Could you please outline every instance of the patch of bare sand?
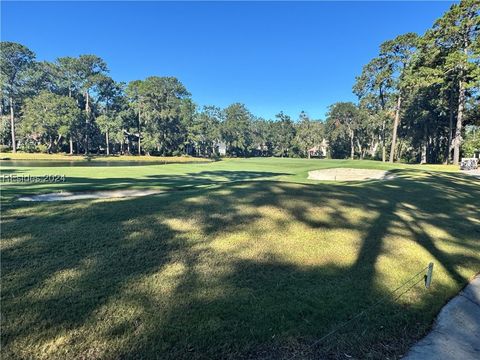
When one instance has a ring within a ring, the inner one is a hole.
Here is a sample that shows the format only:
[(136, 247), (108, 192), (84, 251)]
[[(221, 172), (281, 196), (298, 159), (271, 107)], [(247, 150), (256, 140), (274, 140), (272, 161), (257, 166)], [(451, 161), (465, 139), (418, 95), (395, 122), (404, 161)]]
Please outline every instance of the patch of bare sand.
[(463, 170), (462, 173), (479, 178), (480, 178), (480, 168), (473, 170)]
[(316, 180), (335, 181), (351, 181), (374, 180), (372, 179), (383, 180), (391, 179), (395, 176), (389, 172), (383, 170), (365, 169), (343, 168), (331, 168), (329, 169), (315, 170), (308, 173), (309, 174), (308, 179)]
[(112, 198), (137, 197), (151, 195), (159, 193), (163, 191), (157, 190), (148, 189), (144, 190), (115, 190), (107, 191), (85, 192), (71, 193), (73, 192), (62, 192), (25, 196), (19, 197), (18, 200), (23, 201), (31, 201), (35, 202), (42, 201), (50, 202), (55, 201), (67, 201), (89, 199)]

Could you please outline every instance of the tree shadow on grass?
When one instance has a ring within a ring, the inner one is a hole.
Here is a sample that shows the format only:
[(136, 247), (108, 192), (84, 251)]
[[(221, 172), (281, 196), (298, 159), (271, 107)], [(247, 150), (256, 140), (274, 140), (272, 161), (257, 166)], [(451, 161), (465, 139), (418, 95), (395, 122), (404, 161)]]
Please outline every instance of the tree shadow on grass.
[[(51, 183), (31, 183), (27, 184), (20, 182), (6, 184), (7, 186), (3, 191), (2, 197), (5, 204), (8, 205), (8, 200), (12, 200), (18, 197), (35, 194), (39, 194), (62, 191), (77, 192), (125, 189), (149, 189), (151, 188), (165, 190), (190, 190), (199, 187), (206, 187), (229, 182), (233, 182), (271, 179), (283, 175), (289, 175), (286, 173), (277, 172), (245, 171), (205, 171), (188, 173), (181, 175), (172, 175), (166, 174), (150, 175), (140, 178), (133, 177), (105, 178), (73, 177), (66, 178), (65, 182)], [(22, 171), (17, 169), (9, 173), (16, 175)]]
[[(150, 197), (109, 201), (82, 201), (70, 203), (16, 204), (8, 209), (3, 227), (2, 272), (2, 310), (4, 317), (2, 347), (5, 357), (90, 358), (194, 358), (338, 358), (344, 353), (361, 358), (382, 358), (399, 356), (414, 337), (422, 335), (443, 302), (457, 291), (480, 265), (479, 223), (480, 189), (474, 182), (444, 174), (423, 174), (400, 172), (398, 178), (389, 182), (348, 185), (308, 185), (267, 181), (265, 173), (249, 174), (213, 173), (196, 175), (186, 182), (183, 177), (158, 176), (151, 180), (175, 188), (191, 186), (183, 191), (173, 191)], [(378, 309), (325, 342), (311, 346), (317, 339), (389, 293), (388, 273), (378, 273), (382, 259), (394, 259), (400, 282), (426, 265), (425, 256), (402, 252), (403, 246), (424, 252), (445, 270), (444, 281), (438, 281), (431, 293), (417, 290), (411, 303), (389, 299)], [(204, 189), (205, 180), (226, 177), (213, 188)], [(354, 241), (359, 242), (354, 254), (341, 254)], [(392, 234), (403, 231), (407, 240), (392, 239)], [(325, 232), (339, 238), (325, 238)], [(442, 238), (434, 238), (435, 230)]]

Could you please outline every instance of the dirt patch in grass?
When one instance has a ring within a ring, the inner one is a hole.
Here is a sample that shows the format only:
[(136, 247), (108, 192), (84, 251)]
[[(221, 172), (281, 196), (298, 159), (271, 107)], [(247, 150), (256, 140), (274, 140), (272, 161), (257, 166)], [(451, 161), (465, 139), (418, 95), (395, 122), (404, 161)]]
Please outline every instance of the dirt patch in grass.
[(382, 170), (368, 169), (340, 168), (331, 168), (329, 169), (325, 169), (319, 170), (309, 171), (308, 179), (316, 180), (335, 181), (356, 181), (378, 179), (383, 180), (390, 179), (394, 177), (394, 175), (387, 171)]

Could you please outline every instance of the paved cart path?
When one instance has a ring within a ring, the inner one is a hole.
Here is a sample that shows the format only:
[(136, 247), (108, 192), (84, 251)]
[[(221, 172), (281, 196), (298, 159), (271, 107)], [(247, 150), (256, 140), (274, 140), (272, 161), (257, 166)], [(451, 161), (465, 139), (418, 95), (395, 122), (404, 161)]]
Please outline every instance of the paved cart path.
[(410, 360), (456, 360), (460, 359), (465, 360), (476, 360), (480, 359), (480, 275), (477, 275), (471, 283), (464, 289), (443, 308), (437, 318), (431, 332), (411, 348), (409, 352), (403, 359)]

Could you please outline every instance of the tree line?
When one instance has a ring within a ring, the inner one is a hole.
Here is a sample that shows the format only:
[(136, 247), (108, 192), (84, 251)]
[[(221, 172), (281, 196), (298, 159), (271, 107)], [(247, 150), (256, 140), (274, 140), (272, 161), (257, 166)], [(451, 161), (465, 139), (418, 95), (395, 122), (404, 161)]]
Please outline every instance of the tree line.
[(109, 76), (107, 64), (97, 55), (81, 55), (77, 57), (61, 57), (52, 62), (36, 61), (34, 52), (22, 44), (1, 41), (1, 64), (0, 139), (3, 149), (26, 151), (111, 154), (190, 155), (210, 157), (218, 155), (222, 145), (229, 156), (271, 156), (308, 157), (316, 149), (328, 143), (328, 155), (334, 158), (368, 158), (429, 163), (450, 162), (458, 164), (461, 155), (470, 156), (480, 148), (480, 99), (479, 95), (480, 83), (480, 0), (464, 0), (454, 5), (422, 36), (412, 33), (403, 34), (380, 45), (379, 54), (363, 67), (353, 86), (358, 102), (339, 102), (331, 105), (325, 120), (313, 120), (303, 111), (296, 120), (281, 112), (271, 121), (253, 115), (244, 104), (235, 103), (223, 109), (215, 106), (197, 107), (187, 89), (177, 78), (153, 76), (127, 83), (117, 82)]
[(275, 121), (268, 121), (254, 116), (243, 104), (235, 103), (223, 109), (215, 106), (205, 106), (200, 109), (195, 105), (188, 90), (177, 78), (152, 76), (145, 79), (132, 81), (127, 84), (114, 81), (108, 74), (108, 67), (100, 57), (93, 55), (82, 55), (78, 57), (62, 57), (53, 62), (36, 62), (34, 53), (24, 45), (10, 42), (1, 42), (2, 62), (2, 94), (1, 105), (2, 123), (0, 136), (3, 144), (14, 152), (19, 148), (28, 151), (81, 153), (175, 155), (185, 154), (208, 157), (218, 155), (218, 147), (223, 144), (228, 154), (234, 156), (306, 156), (308, 149), (323, 139), (323, 124), (302, 113), (298, 123), (280, 111)]
[[(423, 162), (451, 162), (458, 165), (462, 144), (466, 155), (473, 155), (474, 148), (480, 149), (480, 140), (476, 134), (476, 129), (480, 124), (479, 92), (480, 82), (480, 18), (479, 14), (480, 4), (479, 0), (464, 0), (454, 5), (422, 36), (412, 33), (403, 34), (380, 45), (379, 55), (365, 65), (361, 74), (356, 80), (353, 90), (359, 99), (359, 107), (365, 110), (377, 125), (378, 140), (384, 160), (389, 146), (389, 158), (392, 163), (396, 157)], [(392, 132), (385, 132), (389, 127)]]

